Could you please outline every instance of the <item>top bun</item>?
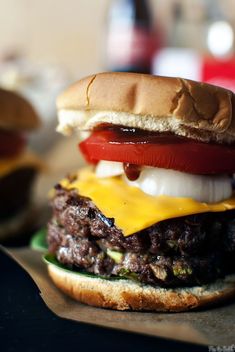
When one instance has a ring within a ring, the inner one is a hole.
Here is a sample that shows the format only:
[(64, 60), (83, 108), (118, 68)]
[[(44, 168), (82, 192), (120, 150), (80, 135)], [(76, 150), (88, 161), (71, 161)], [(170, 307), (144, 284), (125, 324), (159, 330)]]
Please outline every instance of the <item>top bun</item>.
[(73, 129), (88, 130), (101, 123), (109, 123), (144, 129), (151, 131), (170, 132), (198, 140), (231, 143), (235, 141), (235, 98), (233, 93), (226, 89), (212, 85), (179, 78), (174, 78), (132, 73), (115, 73), (111, 72), (93, 75), (80, 80), (71, 86), (58, 97), (57, 104), (59, 112), (59, 122), (58, 131), (68, 135)]
[(40, 122), (39, 118), (33, 108), (28, 101), (19, 95), (13, 92), (5, 90), (0, 88), (0, 129), (11, 130), (29, 130), (34, 129), (40, 126)]

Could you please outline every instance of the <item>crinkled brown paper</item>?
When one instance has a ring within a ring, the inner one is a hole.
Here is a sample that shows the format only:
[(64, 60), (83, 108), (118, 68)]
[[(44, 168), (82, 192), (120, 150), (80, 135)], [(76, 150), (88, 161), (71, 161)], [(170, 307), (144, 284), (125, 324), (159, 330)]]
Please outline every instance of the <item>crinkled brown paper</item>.
[(46, 304), (54, 313), (60, 317), (82, 322), (134, 332), (189, 342), (199, 343), (209, 345), (231, 345), (235, 343), (235, 301), (206, 310), (182, 313), (161, 313), (139, 312), (121, 312), (87, 306), (74, 301), (67, 297), (56, 288), (50, 280), (48, 276), (46, 267), (41, 258), (42, 254), (27, 248), (22, 249), (9, 249), (8, 254), (16, 260), (29, 274), (37, 285), (41, 293), (42, 298)]

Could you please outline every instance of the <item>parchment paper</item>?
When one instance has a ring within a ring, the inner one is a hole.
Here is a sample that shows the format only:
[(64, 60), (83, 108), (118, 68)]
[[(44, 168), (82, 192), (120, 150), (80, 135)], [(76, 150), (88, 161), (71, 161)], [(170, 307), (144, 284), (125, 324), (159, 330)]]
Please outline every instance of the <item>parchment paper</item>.
[(61, 317), (87, 323), (124, 330), (184, 341), (204, 344), (209, 345), (231, 345), (235, 343), (235, 301), (229, 302), (218, 307), (205, 310), (182, 313), (160, 313), (138, 312), (123, 312), (91, 307), (78, 303), (67, 297), (56, 288), (50, 280), (47, 274), (46, 266), (41, 259), (42, 254), (28, 248), (8, 250), (8, 254), (20, 264), (29, 274), (37, 285), (41, 293), (42, 298), (48, 307), (57, 315)]

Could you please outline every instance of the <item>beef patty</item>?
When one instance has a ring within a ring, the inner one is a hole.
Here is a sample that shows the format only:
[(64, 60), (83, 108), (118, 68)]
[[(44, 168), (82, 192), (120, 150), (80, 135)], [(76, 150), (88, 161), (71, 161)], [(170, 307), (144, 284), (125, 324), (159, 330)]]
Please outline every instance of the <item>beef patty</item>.
[(122, 231), (115, 226), (114, 219), (106, 218), (99, 210), (90, 199), (80, 196), (73, 190), (68, 191), (58, 185), (54, 196), (51, 202), (53, 211), (53, 217), (48, 226), (48, 239), (49, 251), (55, 254), (60, 262), (73, 268), (104, 276), (125, 276), (146, 283), (164, 286), (193, 285), (207, 283), (221, 276), (230, 271), (232, 267), (231, 263), (235, 250), (235, 211), (230, 211), (218, 213), (207, 213), (166, 220), (156, 224), (144, 230), (127, 237), (123, 236)]
[(4, 220), (11, 217), (15, 215), (23, 209), (29, 203), (32, 185), (36, 175), (37, 171), (36, 169), (30, 166), (26, 166), (15, 170), (12, 172), (0, 178), (0, 220)]

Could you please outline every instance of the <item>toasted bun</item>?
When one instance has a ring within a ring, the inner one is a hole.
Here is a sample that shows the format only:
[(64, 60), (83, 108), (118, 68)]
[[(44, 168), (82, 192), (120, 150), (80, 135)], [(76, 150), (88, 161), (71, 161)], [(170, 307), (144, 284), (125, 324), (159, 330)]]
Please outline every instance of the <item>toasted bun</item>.
[(151, 131), (168, 131), (180, 135), (204, 141), (213, 141), (230, 143), (235, 141), (235, 100), (234, 95), (231, 91), (215, 86), (179, 78), (173, 78), (131, 73), (101, 73), (83, 79), (74, 84), (58, 97), (57, 103), (59, 119), (58, 131), (68, 135), (73, 129), (88, 130), (101, 123), (110, 123), (143, 129)]
[(177, 312), (189, 310), (216, 303), (235, 295), (235, 275), (229, 275), (223, 280), (218, 280), (212, 284), (200, 287), (167, 289), (161, 288), (155, 288), (149, 285), (141, 285), (129, 280), (114, 280), (114, 281), (97, 278), (91, 278), (61, 269), (49, 263), (48, 268), (49, 274), (56, 286), (68, 295), (76, 300), (93, 306), (121, 310), (134, 310), (138, 311), (145, 310), (158, 311), (162, 312), (167, 311)]
[(13, 92), (0, 89), (0, 129), (13, 130), (29, 130), (37, 128), (40, 124), (39, 118), (33, 108), (28, 101), (19, 95)]

